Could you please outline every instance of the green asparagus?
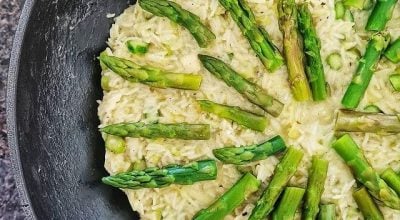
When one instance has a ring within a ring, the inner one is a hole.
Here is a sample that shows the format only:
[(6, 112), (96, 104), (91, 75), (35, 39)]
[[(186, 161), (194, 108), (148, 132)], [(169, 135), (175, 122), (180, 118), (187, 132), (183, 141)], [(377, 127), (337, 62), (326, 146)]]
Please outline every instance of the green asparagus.
[(384, 56), (392, 62), (395, 63), (399, 63), (400, 61), (400, 38), (399, 38), (396, 40), (391, 44), (389, 46), (386, 51), (385, 50)]
[(124, 153), (126, 149), (126, 144), (124, 139), (120, 137), (111, 135), (107, 135), (105, 139), (105, 147), (109, 150), (114, 153)]
[(320, 205), (320, 211), (318, 215), (318, 220), (336, 220), (336, 212), (335, 214), (336, 205), (334, 204), (328, 204), (324, 205)]
[(343, 106), (347, 108), (356, 108), (359, 104), (365, 93), (372, 77), (374, 69), (380, 58), (382, 53), (387, 46), (390, 40), (390, 36), (386, 33), (381, 33), (381, 32), (373, 35), (370, 40), (363, 58), (360, 61), (356, 72), (349, 86), (346, 91), (342, 101)]
[(366, 30), (371, 31), (380, 31), (384, 30), (387, 23), (392, 17), (393, 12), (396, 4), (399, 0), (377, 0), (373, 10), (370, 15), (366, 26)]
[(136, 189), (145, 188), (161, 188), (173, 184), (190, 185), (196, 182), (208, 180), (215, 180), (217, 176), (217, 166), (215, 160), (203, 160), (184, 165), (169, 165), (162, 168), (153, 167), (138, 171), (137, 170), (121, 173), (115, 175), (102, 178), (102, 182), (108, 185), (118, 188)]
[(282, 197), (278, 205), (274, 211), (272, 215), (272, 220), (293, 220), (295, 216), (296, 211), (300, 204), (302, 199), (305, 192), (306, 191), (302, 188), (294, 187), (287, 187), (284, 192)]
[(325, 75), (321, 57), (320, 53), (321, 47), (320, 39), (319, 39), (314, 26), (311, 12), (309, 11), (308, 4), (304, 4), (299, 7), (298, 19), (299, 23), (299, 30), (302, 35), (303, 39), (304, 51), (306, 58), (307, 64), (306, 71), (311, 88), (312, 93), (314, 101), (320, 101), (324, 100), (327, 96), (327, 83), (325, 80)]
[(309, 173), (309, 178), (307, 186), (306, 194), (303, 213), (303, 219), (308, 220), (315, 220), (319, 211), (319, 205), (324, 188), (325, 182), (327, 176), (328, 166), (328, 161), (324, 160), (317, 156), (312, 156), (312, 164)]
[(250, 8), (246, 3), (245, 0), (219, 0), (220, 4), (229, 12), (232, 18), (237, 24), (241, 30), (243, 34), (247, 39), (249, 41), (250, 45), (261, 61), (267, 70), (273, 72), (283, 65), (283, 58), (278, 50), (275, 45), (271, 42), (270, 38), (265, 30), (257, 25), (254, 15)]
[(237, 123), (246, 127), (260, 132), (264, 131), (267, 125), (268, 125), (268, 121), (265, 117), (248, 112), (237, 107), (230, 106), (218, 104), (210, 101), (204, 100), (197, 100), (202, 110), (215, 114), (222, 118), (229, 119)]
[(148, 43), (137, 41), (132, 40), (128, 40), (126, 43), (128, 49), (131, 53), (135, 54), (139, 54), (141, 55), (147, 53), (149, 45)]
[(179, 5), (171, 1), (161, 0), (140, 0), (139, 3), (140, 7), (149, 12), (157, 16), (166, 17), (172, 21), (186, 28), (192, 35), (198, 43), (200, 47), (206, 47), (216, 38), (214, 34), (203, 24), (198, 16), (184, 9)]
[(229, 86), (234, 88), (252, 103), (257, 105), (273, 116), (279, 116), (283, 108), (283, 104), (279, 101), (270, 96), (264, 89), (253, 83), (248, 81), (236, 72), (226, 64), (222, 61), (210, 56), (204, 55), (199, 55), (199, 58), (206, 69), (216, 77), (222, 80)]
[(392, 189), (380, 178), (378, 174), (371, 166), (367, 161), (362, 152), (352, 138), (347, 133), (333, 143), (332, 146), (334, 149), (342, 158), (351, 169), (353, 172), (357, 180), (365, 186), (371, 194), (374, 197), (385, 205), (391, 208), (400, 210), (400, 199)]
[(125, 59), (113, 56), (101, 55), (99, 58), (101, 62), (117, 74), (129, 81), (138, 81), (155, 87), (164, 88), (170, 87), (173, 88), (195, 90), (199, 90), (202, 79), (200, 75), (189, 74), (175, 73), (168, 72), (154, 67), (140, 66), (133, 62)]
[(306, 76), (304, 64), (304, 56), (303, 54), (301, 38), (298, 32), (298, 25), (297, 10), (296, 5), (294, 0), (279, 0), (278, 3), (279, 27), (283, 35), (283, 42), (284, 52), (286, 59), (287, 66), (288, 70), (290, 87), (292, 91), (293, 97), (298, 101), (307, 101), (312, 99), (312, 96), (309, 84)]
[(358, 112), (349, 110), (340, 110), (338, 113), (335, 126), (335, 130), (341, 132), (357, 132), (380, 133), (400, 133), (400, 120), (399, 115), (390, 115), (379, 113)]
[(268, 186), (261, 196), (261, 198), (257, 202), (255, 207), (250, 215), (249, 220), (261, 220), (266, 218), (271, 212), (277, 200), (292, 176), (294, 175), (300, 162), (303, 157), (304, 153), (300, 150), (290, 147), (285, 155), (275, 169), (274, 175)]
[(275, 136), (275, 137), (260, 144), (256, 144), (248, 146), (234, 147), (226, 147), (213, 150), (214, 156), (224, 163), (231, 164), (242, 165), (251, 162), (265, 159), (270, 156), (283, 151), (287, 148), (284, 141), (280, 136)]
[(363, 188), (359, 189), (353, 193), (353, 197), (355, 200), (360, 210), (364, 217), (364, 219), (373, 220), (384, 220), (384, 218), (381, 212), (369, 194), (365, 187), (361, 187)]
[(251, 194), (257, 191), (260, 185), (260, 181), (250, 173), (247, 173), (226, 192), (217, 200), (213, 204), (207, 208), (199, 211), (193, 218), (193, 220), (223, 220), (225, 216), (232, 212), (235, 208), (245, 201)]
[(396, 174), (392, 168), (388, 168), (381, 174), (381, 178), (398, 194), (396, 195), (400, 195), (400, 176)]
[(128, 123), (112, 124), (100, 129), (100, 131), (109, 134), (122, 137), (141, 137), (153, 139), (158, 138), (185, 139), (183, 140), (208, 140), (210, 137), (210, 125), (206, 124), (189, 124), (185, 123), (169, 124), (163, 124), (157, 123), (151, 124), (147, 124), (140, 122), (135, 123)]

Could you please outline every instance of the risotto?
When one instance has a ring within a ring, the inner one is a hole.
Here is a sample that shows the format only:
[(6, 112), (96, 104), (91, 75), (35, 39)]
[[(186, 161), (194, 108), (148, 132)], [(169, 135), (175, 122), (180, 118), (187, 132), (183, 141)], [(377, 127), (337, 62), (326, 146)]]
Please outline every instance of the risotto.
[[(321, 40), (321, 54), (324, 65), (326, 80), (330, 86), (330, 95), (324, 102), (298, 102), (293, 99), (287, 79), (288, 75), (285, 65), (273, 73), (267, 72), (236, 24), (217, 0), (173, 0), (187, 10), (199, 16), (202, 22), (216, 35), (216, 39), (206, 48), (200, 48), (192, 36), (187, 30), (165, 18), (152, 15), (137, 5), (130, 6), (117, 18), (111, 28), (108, 43), (107, 54), (132, 60), (138, 64), (156, 66), (172, 72), (200, 74), (203, 78), (200, 89), (196, 91), (154, 88), (144, 84), (128, 82), (110, 70), (103, 70), (101, 75), (109, 77), (108, 88), (99, 104), (98, 113), (101, 123), (100, 127), (121, 122), (198, 123), (210, 124), (212, 137), (208, 140), (192, 140), (125, 138), (127, 150), (123, 153), (117, 154), (107, 150), (105, 157), (105, 167), (110, 174), (115, 174), (129, 170), (133, 167), (161, 167), (171, 164), (183, 164), (202, 159), (215, 158), (211, 150), (225, 146), (238, 146), (255, 144), (278, 135), (284, 139), (287, 145), (302, 149), (305, 155), (295, 174), (291, 179), (289, 185), (305, 187), (312, 155), (318, 154), (330, 162), (322, 202), (336, 204), (336, 215), (341, 219), (363, 219), (352, 196), (356, 182), (349, 168), (331, 147), (334, 136), (334, 125), (337, 110), (341, 108), (340, 101), (357, 67), (359, 56), (351, 51), (356, 50), (363, 54), (369, 37), (364, 29), (368, 14), (364, 12), (354, 12), (355, 22), (335, 20), (334, 0), (311, 0), (310, 4), (318, 36)], [(218, 162), (218, 175), (216, 180), (199, 182), (192, 185), (172, 185), (168, 187), (156, 189), (122, 189), (127, 195), (133, 210), (139, 213), (142, 219), (190, 219), (200, 210), (206, 208), (233, 185), (242, 175), (242, 171), (251, 171), (262, 183), (262, 190), (267, 186), (279, 161), (279, 157), (271, 156), (264, 160), (253, 162), (239, 167)], [(262, 113), (262, 109), (250, 103), (235, 90), (216, 78), (202, 66), (197, 54), (209, 54), (222, 60), (247, 79), (267, 90), (270, 95), (284, 103), (284, 108), (279, 117), (266, 116), (270, 122), (264, 132), (253, 131), (230, 121), (202, 111), (195, 100), (204, 99)], [(371, 165), (379, 172), (388, 167), (400, 170), (400, 135), (382, 135), (367, 133), (356, 133), (351, 135), (360, 146)], [(370, 104), (378, 105), (385, 113), (392, 114), (400, 112), (400, 93), (394, 93), (387, 80), (389, 75), (395, 71), (396, 65), (383, 59), (379, 64), (365, 95), (358, 108), (361, 109)], [(276, 2), (269, 0), (246, 0), (256, 17), (257, 22), (265, 28), (278, 48), (282, 48), (282, 35), (279, 29)], [(260, 193), (255, 193), (224, 219), (247, 219)], [(142, 41), (150, 45), (148, 52), (143, 55), (136, 55), (129, 52), (126, 46), (128, 40)], [(400, 37), (400, 7), (397, 3), (392, 19), (387, 25), (392, 37)], [(339, 53), (344, 66), (339, 70), (334, 70), (327, 65), (326, 58), (333, 53)], [(381, 206), (381, 209), (386, 219), (400, 219), (400, 211)]]

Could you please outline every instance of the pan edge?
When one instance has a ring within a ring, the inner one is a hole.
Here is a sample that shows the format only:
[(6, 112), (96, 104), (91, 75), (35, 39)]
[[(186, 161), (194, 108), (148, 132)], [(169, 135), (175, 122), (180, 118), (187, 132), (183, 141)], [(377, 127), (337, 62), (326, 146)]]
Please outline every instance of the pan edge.
[(14, 37), (7, 78), (6, 101), (6, 126), (7, 130), (8, 144), (10, 151), (11, 169), (14, 177), (17, 190), (21, 203), (22, 208), (27, 219), (37, 219), (37, 218), (32, 208), (31, 202), (29, 197), (27, 191), (21, 165), (19, 147), (17, 137), (16, 112), (16, 90), (17, 84), (21, 50), (25, 35), (25, 31), (35, 2), (35, 0), (26, 0), (23, 7), (19, 20), (16, 32)]

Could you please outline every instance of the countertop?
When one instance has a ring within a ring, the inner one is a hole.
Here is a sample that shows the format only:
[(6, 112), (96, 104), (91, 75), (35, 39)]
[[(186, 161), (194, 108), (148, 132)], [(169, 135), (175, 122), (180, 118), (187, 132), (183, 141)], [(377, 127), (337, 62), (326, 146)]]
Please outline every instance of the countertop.
[(21, 0), (0, 0), (0, 220), (24, 219), (22, 208), (24, 204), (20, 204), (19, 198), (14, 181), (9, 158), (9, 150), (7, 144), (6, 117), (5, 114), (5, 93), (9, 60), (13, 39), (20, 13), (21, 4), (23, 4)]

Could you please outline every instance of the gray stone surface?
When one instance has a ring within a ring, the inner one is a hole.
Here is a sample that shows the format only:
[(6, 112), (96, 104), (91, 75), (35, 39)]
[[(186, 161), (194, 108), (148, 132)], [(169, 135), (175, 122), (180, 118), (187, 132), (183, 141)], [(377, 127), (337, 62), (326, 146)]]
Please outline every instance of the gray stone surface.
[(12, 173), (10, 169), (9, 150), (7, 144), (7, 138), (5, 116), (5, 91), (9, 60), (10, 52), (12, 46), (12, 42), (16, 27), (19, 18), (21, 1), (15, 0), (0, 0), (0, 220), (19, 219), (24, 219), (23, 213), (14, 181)]

